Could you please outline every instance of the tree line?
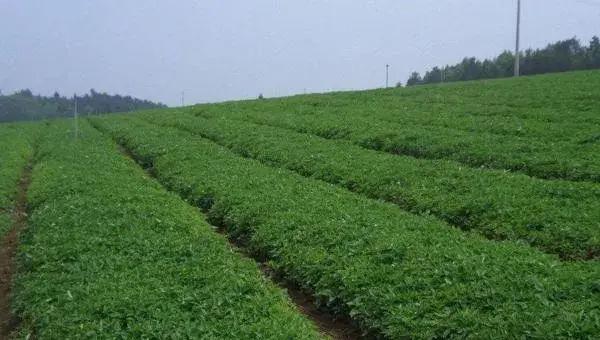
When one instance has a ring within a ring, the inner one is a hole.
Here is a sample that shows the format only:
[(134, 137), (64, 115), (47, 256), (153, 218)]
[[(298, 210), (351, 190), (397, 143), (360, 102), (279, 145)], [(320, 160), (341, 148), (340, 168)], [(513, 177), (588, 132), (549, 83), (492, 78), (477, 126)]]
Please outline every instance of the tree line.
[[(50, 97), (35, 95), (28, 88), (9, 95), (2, 95), (0, 92), (0, 122), (16, 121), (21, 120), (32, 120), (61, 117), (73, 116), (75, 107), (75, 98), (62, 96), (56, 92)], [(77, 112), (83, 115), (125, 112), (146, 109), (166, 107), (166, 105), (146, 100), (137, 99), (130, 96), (113, 95), (98, 92), (93, 89), (89, 92), (82, 96), (77, 96)]]
[[(552, 43), (541, 49), (528, 49), (520, 54), (520, 75), (528, 75), (600, 68), (600, 39), (595, 35), (588, 45), (582, 45), (578, 38), (573, 38)], [(514, 76), (515, 66), (515, 54), (509, 51), (505, 51), (493, 59), (480, 60), (474, 57), (464, 59), (459, 63), (452, 66), (448, 65), (442, 68), (436, 66), (429, 70), (422, 76), (417, 72), (412, 73), (406, 83), (407, 86), (426, 84), (509, 77)]]

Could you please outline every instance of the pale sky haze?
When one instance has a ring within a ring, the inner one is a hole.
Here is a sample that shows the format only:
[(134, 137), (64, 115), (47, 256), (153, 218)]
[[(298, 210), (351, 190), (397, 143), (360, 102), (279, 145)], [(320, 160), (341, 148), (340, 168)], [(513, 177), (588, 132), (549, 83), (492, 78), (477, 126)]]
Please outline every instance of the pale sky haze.
[[(181, 104), (181, 90), (185, 91), (186, 104), (258, 97), (261, 92), (267, 97), (282, 96), (306, 92), (377, 88), (385, 85), (385, 64), (390, 63), (390, 83), (405, 82), (412, 70), (422, 72), (433, 66), (457, 63), (465, 56), (492, 57), (507, 49), (514, 50), (516, 0), (307, 0), (299, 1), (279, 0), (162, 1), (156, 0), (53, 0), (0, 0), (0, 88), (5, 95), (26, 87), (44, 95), (50, 95), (55, 91), (68, 96), (93, 89), (158, 101), (174, 106)], [(544, 47), (547, 43), (576, 36), (586, 45), (594, 34), (600, 35), (600, 0), (523, 0), (522, 47)]]

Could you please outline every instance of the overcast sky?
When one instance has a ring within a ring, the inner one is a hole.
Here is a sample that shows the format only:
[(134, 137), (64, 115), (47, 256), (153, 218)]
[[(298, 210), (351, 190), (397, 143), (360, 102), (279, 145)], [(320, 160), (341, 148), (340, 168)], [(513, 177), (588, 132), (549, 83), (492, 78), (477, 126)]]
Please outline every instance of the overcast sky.
[[(259, 92), (271, 97), (307, 92), (375, 88), (385, 85), (385, 64), (390, 63), (390, 83), (405, 82), (412, 70), (423, 71), (432, 66), (456, 63), (466, 56), (491, 57), (507, 49), (514, 49), (516, 0), (240, 0), (89, 0), (0, 0), (0, 89), (6, 94), (24, 88), (49, 96), (56, 90), (63, 95), (87, 92), (91, 89), (134, 96), (174, 105), (181, 104), (181, 91), (185, 91), (186, 104), (258, 97)], [(594, 34), (600, 34), (600, 0), (523, 0), (522, 45), (542, 48), (547, 43), (576, 36), (587, 44)]]

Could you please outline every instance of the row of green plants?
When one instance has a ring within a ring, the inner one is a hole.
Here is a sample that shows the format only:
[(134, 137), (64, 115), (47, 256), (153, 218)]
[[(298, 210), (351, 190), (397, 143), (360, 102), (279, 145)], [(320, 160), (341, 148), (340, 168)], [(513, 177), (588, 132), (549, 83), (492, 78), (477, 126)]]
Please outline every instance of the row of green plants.
[(13, 224), (11, 216), (17, 192), (20, 179), (23, 171), (31, 157), (33, 157), (33, 148), (35, 137), (37, 127), (32, 124), (26, 123), (18, 124), (0, 124), (0, 242), (6, 232), (10, 229)]
[(191, 133), (174, 128), (157, 126), (131, 116), (93, 118), (94, 126), (109, 134), (125, 148), (164, 185), (204, 210), (213, 224), (223, 225), (231, 237), (247, 245), (248, 249), (268, 260), (270, 267), (314, 296), (317, 303), (340, 315), (350, 316), (366, 331), (392, 339), (430, 339), (434, 338), (457, 339), (571, 338), (592, 339), (600, 332), (600, 268), (592, 262), (563, 262), (526, 245), (509, 242), (493, 242), (478, 235), (465, 233), (431, 217), (414, 215), (402, 211), (392, 204), (370, 199), (330, 184), (304, 177), (288, 170), (269, 167), (255, 160), (242, 157), (225, 148)]
[(147, 113), (139, 116), (162, 126), (173, 126), (199, 134), (233, 150), (239, 155), (257, 159), (270, 165), (289, 169), (301, 174), (342, 186), (370, 197), (395, 203), (404, 209), (416, 213), (430, 213), (457, 227), (478, 232), (491, 239), (523, 241), (567, 259), (588, 259), (600, 257), (600, 187), (591, 183), (541, 180), (518, 174), (469, 168), (455, 162), (440, 160), (432, 161), (403, 156), (396, 156), (363, 149), (346, 141), (330, 140), (273, 127), (222, 118), (212, 119), (198, 118), (188, 114)]
[(594, 116), (590, 109), (598, 99), (597, 87), (600, 83), (599, 77), (600, 69), (580, 72), (570, 72), (496, 80), (487, 80), (429, 86), (425, 86), (421, 89), (405, 89), (405, 93), (416, 100), (426, 103), (431, 99), (431, 95), (440, 95), (435, 98), (444, 102), (464, 104), (477, 103), (492, 105), (498, 105), (516, 108), (547, 108), (543, 115), (537, 118), (550, 118), (554, 121), (570, 121), (572, 117), (563, 114), (573, 109), (581, 112), (579, 118), (590, 118)]
[(600, 151), (600, 145), (596, 137), (600, 132), (590, 132), (577, 143), (563, 142), (550, 142), (517, 136), (507, 136), (489, 133), (479, 133), (437, 126), (420, 126), (379, 120), (368, 116), (351, 116), (336, 112), (319, 115), (301, 115), (284, 111), (265, 111), (260, 109), (254, 111), (241, 107), (233, 109), (221, 105), (208, 108), (199, 107), (195, 109), (195, 115), (206, 118), (223, 117), (286, 128), (292, 131), (307, 133), (330, 139), (342, 139), (351, 141), (365, 148), (397, 154), (429, 159), (447, 159), (460, 162), (467, 166), (499, 169), (522, 173), (535, 177), (546, 179), (560, 179), (582, 181), (600, 182), (600, 161), (597, 156)]
[(351, 117), (356, 116), (394, 121), (405, 125), (430, 126), (439, 126), (468, 131), (511, 135), (549, 141), (563, 140), (576, 142), (589, 137), (589, 133), (600, 133), (596, 128), (600, 123), (599, 110), (596, 103), (600, 98), (597, 89), (600, 84), (600, 71), (594, 71), (509, 79), (471, 82), (458, 84), (448, 84), (409, 88), (312, 95), (262, 101), (233, 102), (215, 105), (203, 105), (202, 108), (227, 106), (235, 111), (243, 108), (272, 114), (289, 113), (318, 117), (329, 114)]
[[(594, 104), (600, 98), (595, 89), (598, 85), (597, 71), (591, 74), (580, 73), (527, 78), (517, 81), (489, 81), (418, 88), (386, 90), (318, 95), (259, 101), (232, 102), (220, 104), (202, 105), (188, 109), (198, 115), (206, 117), (222, 116), (283, 127), (328, 138), (347, 139), (368, 148), (423, 158), (452, 159), (473, 167), (488, 167), (520, 172), (540, 178), (600, 182), (600, 137), (598, 107)], [(548, 88), (547, 83), (553, 84), (554, 88)], [(562, 79), (565, 83), (559, 86)]]
[(462, 84), (447, 84), (397, 92), (399, 98), (380, 101), (380, 105), (388, 105), (384, 110), (373, 110), (373, 112), (389, 119), (395, 118), (402, 123), (406, 119), (421, 125), (438, 125), (437, 117), (450, 115), (451, 119), (440, 122), (449, 127), (462, 128), (469, 130), (507, 134), (516, 134), (544, 140), (575, 140), (589, 132), (593, 124), (600, 124), (596, 103), (600, 98), (597, 88), (600, 84), (598, 76), (600, 71), (590, 71), (499, 80), (470, 82)]
[(80, 125), (79, 138), (75, 140), (69, 121), (60, 121), (49, 127), (49, 134), (41, 142), (39, 159), (34, 171), (29, 193), (31, 216), (18, 253), (19, 274), (15, 282), (15, 310), (22, 319), (20, 332), (14, 338), (61, 339), (314, 339), (322, 338), (312, 322), (304, 318), (281, 289), (263, 277), (256, 263), (234, 251), (223, 236), (216, 233), (199, 212), (175, 194), (167, 191), (118, 150), (114, 142), (87, 124)]
[(406, 101), (401, 104), (383, 102), (373, 105), (367, 113), (362, 109), (362, 114), (372, 118), (403, 125), (416, 126), (420, 128), (427, 127), (444, 128), (451, 132), (456, 129), (460, 133), (468, 132), (482, 138), (490, 135), (494, 138), (503, 139), (518, 137), (523, 141), (567, 142), (573, 144), (577, 144), (589, 138), (589, 133), (596, 133), (600, 131), (590, 131), (590, 127), (600, 121), (597, 117), (586, 116), (574, 108), (562, 109), (563, 116), (558, 121), (551, 117), (546, 117), (546, 113), (557, 109), (542, 107), (514, 107), (507, 105), (494, 105), (483, 102), (459, 102), (453, 103), (442, 93), (435, 92), (428, 101)]

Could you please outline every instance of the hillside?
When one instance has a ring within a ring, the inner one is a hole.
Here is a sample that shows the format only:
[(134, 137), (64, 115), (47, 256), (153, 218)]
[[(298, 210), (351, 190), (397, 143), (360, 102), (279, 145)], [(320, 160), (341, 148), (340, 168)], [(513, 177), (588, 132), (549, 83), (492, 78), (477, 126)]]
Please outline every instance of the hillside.
[[(0, 202), (18, 212), (17, 192), (27, 192), (28, 214), (22, 232), (17, 258), (13, 308), (22, 320), (15, 334), (48, 339), (72, 338), (82, 334), (95, 338), (234, 338), (303, 339), (330, 338), (434, 339), (595, 338), (600, 332), (600, 142), (600, 70), (529, 77), (219, 103), (175, 109), (159, 109), (119, 115), (87, 117), (79, 122), (79, 139), (74, 138), (72, 120), (0, 125), (0, 156), (8, 161), (0, 174), (0, 191), (13, 199)], [(10, 230), (11, 213), (0, 210), (0, 230)]]
[(471, 167), (483, 167), (523, 173), (537, 178), (600, 182), (600, 158), (596, 157), (600, 149), (600, 109), (598, 105), (600, 98), (600, 71), (587, 71), (554, 75), (433, 85), (413, 88), (325, 94), (259, 101), (233, 102), (211, 105), (202, 105), (188, 109), (187, 113), (203, 118), (221, 117), (278, 127), (319, 136), (328, 139), (348, 140), (366, 148), (427, 159), (447, 159), (457, 161)]

